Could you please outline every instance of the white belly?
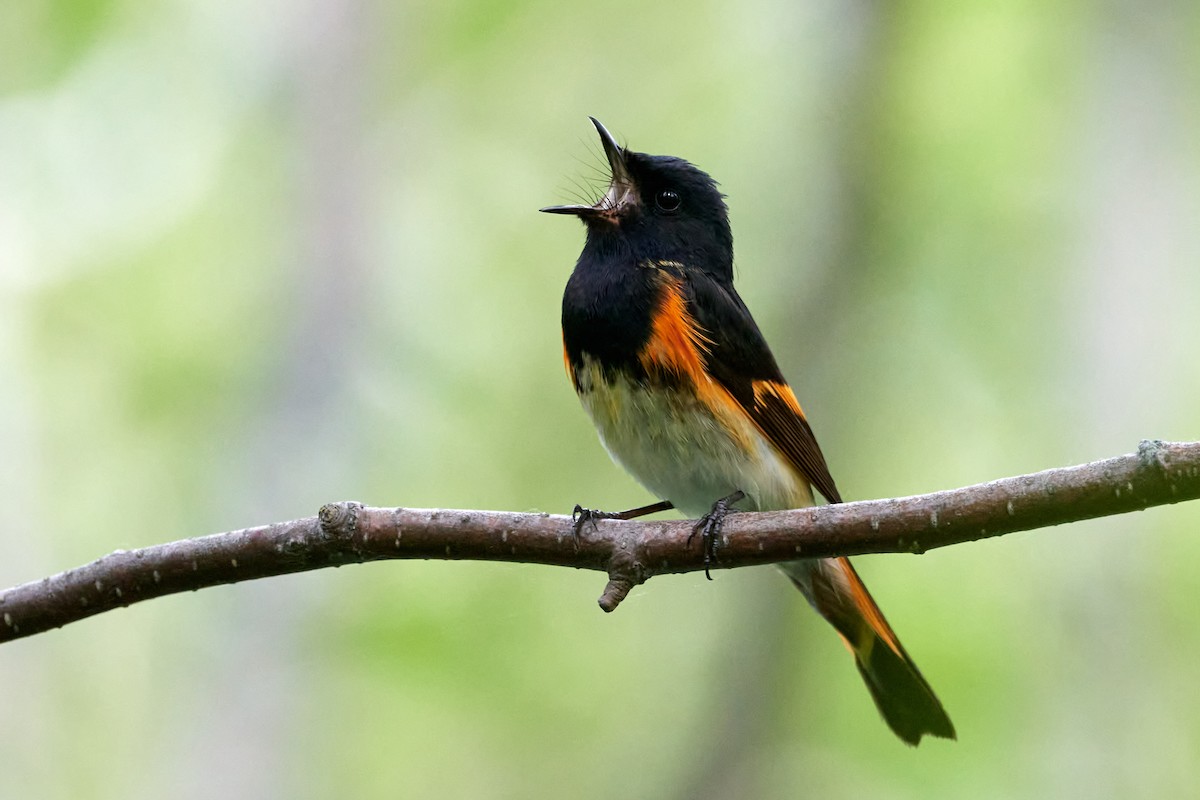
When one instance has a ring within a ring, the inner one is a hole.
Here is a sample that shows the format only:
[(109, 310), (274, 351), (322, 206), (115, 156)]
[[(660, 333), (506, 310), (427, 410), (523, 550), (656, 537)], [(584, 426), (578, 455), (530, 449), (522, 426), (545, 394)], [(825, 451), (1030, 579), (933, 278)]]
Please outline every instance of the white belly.
[(813, 505), (812, 489), (744, 414), (735, 412), (720, 416), (697, 398), (647, 389), (628, 381), (605, 382), (597, 365), (587, 362), (576, 374), (582, 403), (592, 419), (610, 456), (658, 498), (669, 500), (687, 516), (698, 517), (710, 512), (713, 502), (741, 489), (748, 497), (736, 506), (745, 510), (775, 510)]

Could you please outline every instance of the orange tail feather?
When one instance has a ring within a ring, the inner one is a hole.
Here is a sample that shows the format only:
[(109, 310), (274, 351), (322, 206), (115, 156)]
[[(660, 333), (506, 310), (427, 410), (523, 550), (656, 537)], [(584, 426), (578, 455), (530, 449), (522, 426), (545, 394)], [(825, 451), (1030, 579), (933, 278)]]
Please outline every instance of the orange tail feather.
[(838, 632), (855, 657), (856, 664), (883, 718), (896, 735), (910, 745), (917, 745), (924, 734), (954, 739), (956, 735), (953, 725), (935, 694), (905, 650), (849, 561), (844, 558), (792, 562), (781, 566), (813, 606)]

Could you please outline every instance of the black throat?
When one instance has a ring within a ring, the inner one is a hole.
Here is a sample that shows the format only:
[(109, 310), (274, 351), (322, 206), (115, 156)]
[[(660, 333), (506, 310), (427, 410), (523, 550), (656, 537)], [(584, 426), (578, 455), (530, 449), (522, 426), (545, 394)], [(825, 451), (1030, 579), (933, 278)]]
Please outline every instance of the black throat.
[(638, 380), (646, 377), (637, 356), (650, 338), (654, 310), (659, 302), (660, 282), (655, 269), (640, 265), (636, 255), (621, 247), (595, 247), (589, 235), (589, 246), (584, 248), (564, 291), (562, 311), (563, 340), (567, 358), (575, 370), (581, 366), (585, 354), (600, 364), (606, 374), (621, 372)]

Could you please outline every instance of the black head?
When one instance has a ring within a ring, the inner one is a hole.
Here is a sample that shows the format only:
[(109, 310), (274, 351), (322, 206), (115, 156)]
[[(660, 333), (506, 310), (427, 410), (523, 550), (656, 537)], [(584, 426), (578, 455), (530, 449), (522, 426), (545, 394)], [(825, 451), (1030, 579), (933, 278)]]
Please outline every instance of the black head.
[(598, 254), (628, 256), (638, 261), (649, 259), (678, 261), (689, 268), (700, 269), (719, 279), (732, 280), (732, 238), (726, 205), (715, 181), (706, 173), (681, 158), (649, 155), (622, 148), (600, 122), (591, 118), (600, 136), (612, 173), (610, 185), (604, 195), (593, 205), (565, 205), (542, 208), (544, 212), (575, 215), (584, 221), (588, 231), (586, 250), (591, 249)]

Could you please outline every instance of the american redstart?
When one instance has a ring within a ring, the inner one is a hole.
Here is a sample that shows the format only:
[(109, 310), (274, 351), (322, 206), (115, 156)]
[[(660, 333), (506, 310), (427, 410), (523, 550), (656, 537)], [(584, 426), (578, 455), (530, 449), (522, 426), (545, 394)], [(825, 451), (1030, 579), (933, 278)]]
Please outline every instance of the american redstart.
[[(708, 564), (724, 517), (733, 506), (747, 510), (780, 510), (814, 505), (813, 487), (831, 504), (842, 500), (809, 424), (750, 313), (734, 287), (732, 238), (725, 199), (710, 176), (682, 158), (648, 155), (621, 147), (603, 125), (592, 117), (612, 172), (607, 192), (594, 204), (550, 206), (541, 211), (578, 216), (586, 225), (586, 242), (565, 289), (562, 312), (564, 359), (569, 377), (610, 456), (663, 502), (615, 515), (579, 509), (583, 519), (603, 516), (625, 518), (672, 507), (698, 519)], [(952, 722), (846, 558), (798, 560), (780, 565), (787, 576), (844, 640), (884, 720), (903, 741), (915, 746), (924, 734), (955, 738)]]

